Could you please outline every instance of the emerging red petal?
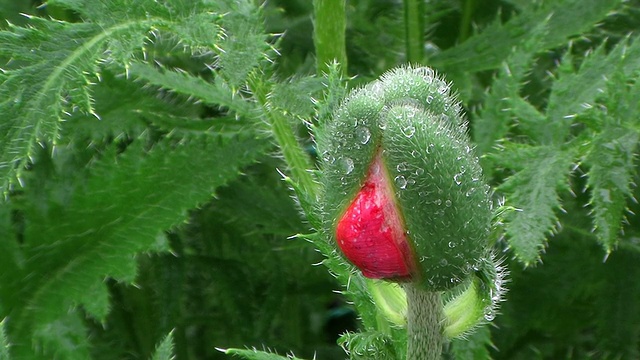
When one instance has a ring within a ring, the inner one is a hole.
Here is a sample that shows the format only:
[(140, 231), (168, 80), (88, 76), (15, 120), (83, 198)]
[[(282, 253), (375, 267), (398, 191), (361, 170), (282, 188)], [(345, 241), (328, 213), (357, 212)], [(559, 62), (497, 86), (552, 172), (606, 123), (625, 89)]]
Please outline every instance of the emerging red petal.
[(408, 243), (403, 223), (395, 203), (392, 189), (379, 153), (373, 161), (365, 182), (363, 186), (338, 223), (336, 229), (337, 242), (342, 251), (351, 262), (362, 271), (363, 275), (368, 278), (406, 280), (410, 278), (414, 269), (412, 252)]

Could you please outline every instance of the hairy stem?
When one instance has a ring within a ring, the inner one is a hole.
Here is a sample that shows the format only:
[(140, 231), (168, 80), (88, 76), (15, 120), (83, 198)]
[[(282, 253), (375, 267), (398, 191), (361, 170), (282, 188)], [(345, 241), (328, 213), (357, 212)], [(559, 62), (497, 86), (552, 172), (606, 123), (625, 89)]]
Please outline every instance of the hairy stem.
[(406, 51), (407, 61), (411, 63), (420, 63), (423, 61), (424, 53), (424, 0), (404, 0), (405, 30)]
[(342, 71), (346, 73), (347, 63), (346, 47), (345, 43), (346, 21), (346, 0), (314, 0), (314, 11), (315, 15), (314, 28), (314, 40), (316, 55), (316, 64), (317, 74), (321, 74), (327, 72), (329, 64), (335, 61), (340, 64)]
[(408, 308), (407, 320), (408, 322), (408, 335), (407, 340), (408, 344), (407, 355), (407, 360), (435, 360), (440, 359), (444, 340), (442, 318), (443, 320), (443, 306), (440, 292), (432, 292), (423, 290), (412, 284), (406, 284), (405, 289), (407, 294)]
[(289, 168), (289, 172), (292, 180), (295, 183), (299, 190), (301, 205), (305, 208), (309, 204), (316, 200), (317, 192), (317, 184), (309, 170), (313, 168), (311, 160), (308, 155), (300, 145), (288, 120), (282, 112), (278, 109), (274, 109), (268, 100), (268, 95), (272, 86), (269, 81), (259, 76), (257, 76), (248, 82), (255, 97), (262, 108), (270, 126), (271, 131)]

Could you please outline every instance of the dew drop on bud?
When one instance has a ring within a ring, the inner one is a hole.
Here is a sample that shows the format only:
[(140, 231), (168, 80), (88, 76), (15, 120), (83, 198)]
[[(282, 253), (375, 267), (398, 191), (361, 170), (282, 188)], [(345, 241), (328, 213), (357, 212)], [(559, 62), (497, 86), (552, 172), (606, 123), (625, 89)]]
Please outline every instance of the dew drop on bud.
[(415, 172), (416, 175), (420, 176), (424, 174), (425, 170), (422, 168), (417, 168)]
[(348, 157), (346, 157), (342, 159), (342, 165), (345, 171), (345, 174), (349, 174), (353, 171), (354, 167), (354, 163), (352, 159)]
[(454, 175), (454, 181), (457, 185), (461, 185), (462, 181), (461, 179), (462, 175), (462, 174), (459, 173), (459, 174)]
[(411, 125), (408, 126), (402, 129), (403, 134), (408, 138), (410, 138), (414, 135), (415, 131), (415, 127)]
[(431, 154), (433, 150), (433, 148), (436, 146), (433, 144), (429, 144), (427, 148), (426, 147), (426, 152), (427, 154)]
[(356, 137), (357, 141), (364, 145), (368, 143), (370, 139), (371, 135), (369, 129), (366, 127), (361, 127), (356, 130)]
[(445, 202), (445, 206), (448, 207), (450, 207), (452, 204), (451, 200), (446, 200)]
[(493, 311), (492, 310), (488, 310), (484, 315), (485, 320), (490, 322), (494, 320), (495, 319), (495, 315)]
[(407, 185), (407, 181), (405, 177), (401, 175), (400, 176), (396, 176), (394, 180), (397, 186), (401, 189), (405, 189)]

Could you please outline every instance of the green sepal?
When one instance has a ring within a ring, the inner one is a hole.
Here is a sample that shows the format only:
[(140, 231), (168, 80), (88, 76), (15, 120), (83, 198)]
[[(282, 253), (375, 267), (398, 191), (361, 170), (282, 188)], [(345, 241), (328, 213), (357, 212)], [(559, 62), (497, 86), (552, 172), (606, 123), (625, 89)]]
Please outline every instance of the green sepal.
[(383, 138), (383, 157), (386, 161), (390, 176), (394, 181), (396, 196), (403, 213), (407, 232), (422, 271), (420, 280), (426, 288), (433, 290), (443, 290), (457, 285), (464, 281), (485, 252), (491, 216), (488, 188), (483, 182), (479, 164), (473, 153), (465, 134), (460, 128), (460, 123), (446, 115), (436, 115), (412, 105), (397, 105), (390, 108), (384, 119), (387, 123)]
[(368, 280), (367, 283), (369, 292), (373, 299), (377, 309), (384, 317), (393, 324), (399, 326), (406, 326), (407, 322), (407, 299), (405, 291), (399, 285), (395, 283), (377, 280)]
[(336, 221), (348, 205), (362, 185), (371, 162), (379, 145), (381, 134), (378, 124), (379, 115), (384, 107), (383, 94), (371, 85), (352, 92), (336, 111), (332, 121), (327, 122), (324, 131), (316, 133), (316, 140), (321, 159), (322, 179), (324, 194), (322, 202), (323, 223), (326, 234), (333, 234)]

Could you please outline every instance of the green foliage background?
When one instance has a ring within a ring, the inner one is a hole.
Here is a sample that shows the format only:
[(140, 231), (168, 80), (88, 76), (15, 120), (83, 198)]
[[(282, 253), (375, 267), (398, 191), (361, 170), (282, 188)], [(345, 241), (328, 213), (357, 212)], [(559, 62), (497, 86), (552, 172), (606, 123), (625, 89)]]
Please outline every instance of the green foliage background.
[[(329, 11), (346, 25), (345, 53), (314, 42), (314, 36), (338, 36), (321, 15), (320, 1), (294, 0), (252, 1), (52, 0), (47, 2), (0, 0), (0, 141), (0, 359), (148, 359), (212, 359), (229, 357), (217, 349), (244, 348), (270, 351), (230, 350), (229, 354), (266, 360), (291, 351), (301, 358), (337, 359), (349, 357), (335, 342), (345, 330), (352, 358), (397, 358), (404, 336), (378, 315), (363, 280), (312, 230), (318, 219), (306, 218), (316, 199), (314, 175), (316, 156), (308, 125), (320, 126), (348, 89), (370, 81), (391, 68), (410, 61), (433, 67), (453, 82), (468, 113), (471, 134), (487, 178), (495, 190), (497, 224), (492, 243), (505, 259), (510, 272), (507, 295), (495, 320), (466, 338), (452, 341), (444, 355), (453, 359), (632, 359), (640, 357), (640, 237), (637, 158), (640, 135), (640, 2), (636, 0), (347, 1), (345, 16)], [(342, 67), (316, 64), (315, 54), (337, 54)], [(404, 14), (404, 6), (421, 11)], [(357, 349), (375, 353), (359, 356)]]

